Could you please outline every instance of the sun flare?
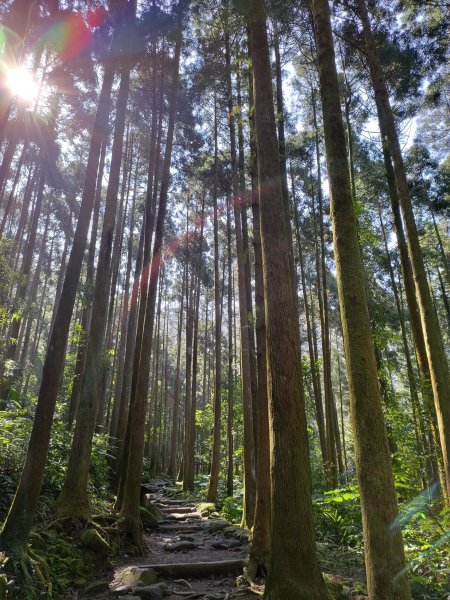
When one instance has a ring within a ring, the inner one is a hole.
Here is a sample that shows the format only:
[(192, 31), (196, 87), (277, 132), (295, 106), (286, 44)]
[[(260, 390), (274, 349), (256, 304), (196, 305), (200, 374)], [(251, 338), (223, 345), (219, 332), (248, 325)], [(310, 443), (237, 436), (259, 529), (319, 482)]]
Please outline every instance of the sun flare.
[(22, 67), (20, 68), (10, 68), (7, 73), (7, 86), (12, 94), (23, 101), (33, 102), (38, 95), (39, 87), (35, 79), (31, 70)]

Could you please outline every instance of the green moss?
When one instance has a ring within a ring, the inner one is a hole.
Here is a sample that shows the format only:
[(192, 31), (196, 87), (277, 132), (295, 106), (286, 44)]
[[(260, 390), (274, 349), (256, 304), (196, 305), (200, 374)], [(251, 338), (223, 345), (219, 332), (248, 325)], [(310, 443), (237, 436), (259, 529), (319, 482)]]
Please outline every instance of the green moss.
[(86, 549), (91, 551), (101, 556), (107, 556), (110, 550), (110, 546), (100, 535), (97, 530), (93, 529), (88, 529), (81, 535), (80, 540), (81, 542)]

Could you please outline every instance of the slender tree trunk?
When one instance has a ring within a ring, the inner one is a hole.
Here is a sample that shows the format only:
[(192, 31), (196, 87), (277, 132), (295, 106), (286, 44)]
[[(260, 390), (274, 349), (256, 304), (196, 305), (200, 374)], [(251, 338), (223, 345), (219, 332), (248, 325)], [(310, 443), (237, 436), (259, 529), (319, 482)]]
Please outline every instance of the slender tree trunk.
[[(157, 166), (157, 159), (163, 115), (162, 110), (158, 110), (158, 99), (163, 91), (157, 89), (158, 73), (154, 66), (152, 78), (153, 87), (152, 102), (152, 115), (145, 210), (138, 254), (136, 262), (135, 277), (132, 295), (129, 329), (132, 333), (132, 337), (127, 339), (127, 345), (122, 390), (121, 405), (126, 417), (120, 421), (118, 436), (118, 443), (117, 478), (119, 486), (115, 508), (120, 510), (122, 505), (131, 438), (132, 422), (134, 415), (134, 398), (133, 378), (139, 369), (140, 351), (142, 344), (150, 271), (151, 250), (156, 206), (154, 200), (154, 192), (157, 188), (158, 173)], [(156, 57), (156, 42), (152, 43), (152, 54)]]
[(108, 304), (111, 274), (111, 257), (115, 225), (123, 146), (126, 114), (130, 83), (130, 64), (125, 64), (121, 70), (121, 81), (118, 95), (113, 146), (100, 245), (95, 284), (91, 321), (87, 345), (85, 366), (80, 390), (79, 407), (64, 485), (58, 498), (55, 507), (59, 516), (90, 520), (91, 512), (88, 495), (88, 479), (90, 466), (91, 450), (98, 404), (98, 392), (108, 309)]
[[(234, 411), (234, 359), (233, 348), (236, 352), (236, 346), (233, 339), (233, 333), (236, 329), (233, 325), (233, 283), (232, 260), (231, 231), (231, 217), (230, 215), (231, 207), (227, 205), (227, 275), (228, 279), (227, 286), (228, 331), (228, 361), (227, 390), (227, 488), (227, 495), (232, 498), (234, 489), (234, 442), (233, 433)], [(220, 438), (219, 440), (219, 450), (220, 448)]]
[(251, 384), (248, 312), (246, 290), (243, 237), (242, 232), (242, 217), (239, 204), (241, 200), (239, 185), (238, 166), (236, 146), (236, 132), (233, 103), (231, 72), (231, 59), (229, 33), (226, 28), (225, 33), (225, 47), (227, 98), (229, 121), (230, 145), (231, 157), (233, 205), (238, 269), (238, 281), (240, 328), (242, 397), (244, 428), (244, 506), (243, 523), (250, 527), (252, 526), (254, 519), (256, 489), (255, 474), (255, 449), (253, 427), (253, 409)]
[(271, 501), (269, 412), (267, 380), (267, 362), (266, 333), (264, 309), (264, 292), (263, 267), (261, 243), (257, 153), (255, 133), (253, 85), (251, 74), (249, 76), (250, 150), (251, 163), (253, 240), (255, 260), (255, 319), (258, 382), (257, 392), (258, 410), (258, 428), (256, 475), (256, 497), (255, 518), (249, 564), (246, 572), (250, 578), (259, 571), (266, 575), (269, 569), (270, 549), (270, 523)]
[(124, 286), (124, 294), (122, 314), (122, 322), (120, 336), (120, 343), (118, 352), (119, 356), (119, 362), (116, 377), (114, 399), (110, 425), (110, 438), (117, 438), (119, 426), (119, 419), (124, 417), (120, 400), (125, 367), (126, 353), (126, 348), (129, 328), (129, 316), (133, 308), (130, 304), (130, 296), (129, 292), (133, 257), (133, 241), (135, 226), (135, 222), (137, 182), (138, 163), (137, 162), (135, 173), (130, 221), (130, 232), (128, 240), (127, 255), (127, 262)]
[(80, 322), (81, 330), (81, 337), (77, 353), (77, 357), (75, 367), (75, 373), (73, 381), (67, 416), (67, 428), (71, 430), (77, 413), (80, 391), (86, 358), (87, 342), (90, 327), (92, 311), (92, 298), (95, 273), (95, 259), (99, 217), (102, 191), (102, 183), (105, 163), (107, 142), (107, 135), (102, 142), (102, 147), (96, 185), (94, 205), (91, 226), (91, 233), (89, 245), (86, 269), (85, 288), (86, 288), (85, 301)]
[(313, 0), (312, 6), (315, 29), (327, 159), (337, 276), (350, 395), (350, 403), (355, 444), (356, 465), (360, 488), (365, 548), (366, 569), (369, 598), (379, 600), (406, 600), (411, 598), (406, 575), (400, 576), (405, 564), (401, 532), (396, 520), (398, 511), (380, 392), (372, 333), (365, 287), (365, 280), (359, 246), (356, 219), (351, 188), (344, 128), (339, 95), (339, 87), (335, 60), (328, 0)]
[[(399, 320), (405, 358), (406, 364), (408, 381), (413, 415), (418, 415), (421, 420), (421, 409), (414, 371), (412, 363), (408, 340), (403, 314), (398, 287), (396, 281), (390, 253), (388, 245), (388, 241), (380, 207), (378, 205), (378, 211), (384, 246), (387, 260), (388, 270), (390, 278)], [(424, 462), (424, 472), (428, 481), (432, 476), (432, 465), (430, 461), (430, 457), (426, 456), (428, 444), (426, 438), (424, 425), (422, 420), (422, 426), (418, 428), (422, 435), (418, 440), (418, 454)]]
[(446, 490), (442, 491), (450, 500), (450, 385), (450, 373), (438, 319), (429, 287), (413, 211), (410, 194), (397, 131), (382, 68), (377, 51), (375, 39), (372, 31), (366, 4), (363, 0), (358, 0), (358, 10), (362, 22), (368, 62), (374, 90), (380, 128), (383, 134), (383, 144), (387, 145), (392, 159), (397, 189), (406, 229), (409, 258), (411, 262), (424, 335), (436, 411), (446, 484)]
[(182, 36), (182, 23), (184, 8), (184, 0), (178, 6), (178, 26), (176, 34), (173, 66), (172, 87), (170, 93), (170, 108), (163, 170), (161, 184), (158, 215), (155, 230), (155, 237), (152, 261), (150, 267), (149, 285), (141, 347), (136, 347), (135, 352), (139, 352), (138, 371), (133, 376), (131, 396), (134, 400), (133, 412), (131, 421), (130, 442), (123, 501), (120, 514), (123, 530), (130, 534), (135, 544), (141, 549), (143, 542), (139, 510), (140, 504), (140, 492), (144, 452), (145, 414), (145, 400), (148, 390), (148, 367), (151, 351), (151, 345), (153, 333), (156, 294), (160, 268), (162, 245), (167, 204), (174, 129), (177, 112), (177, 102), (179, 83), (179, 70)]
[(293, 211), (300, 270), (300, 277), (302, 290), (306, 324), (309, 356), (315, 409), (319, 438), (324, 469), (326, 469), (328, 464), (324, 414), (320, 386), (316, 366), (316, 360), (314, 348), (312, 325), (312, 320), (310, 312), (310, 306), (306, 284), (305, 269), (303, 251), (303, 245), (300, 234), (300, 228), (298, 212), (298, 207), (295, 192), (295, 188), (292, 169), (291, 171), (293, 202)]
[[(238, 163), (239, 177), (240, 207), (242, 230), (246, 301), (248, 337), (251, 391), (252, 397), (252, 415), (255, 451), (255, 463), (257, 458), (258, 424), (257, 376), (254, 321), (251, 278), (251, 256), (249, 242), (248, 228), (247, 207), (250, 197), (246, 191), (245, 170), (244, 136), (243, 119), (239, 118), (237, 123), (238, 137)], [(241, 76), (238, 72), (237, 83), (237, 102), (241, 115), (242, 111), (241, 84)]]
[(176, 476), (177, 453), (179, 432), (179, 409), (180, 381), (181, 347), (181, 338), (183, 323), (184, 297), (185, 297), (184, 290), (186, 274), (186, 265), (183, 269), (183, 274), (181, 286), (179, 322), (178, 322), (177, 345), (176, 367), (175, 378), (175, 382), (173, 400), (172, 427), (168, 476), (175, 478)]
[(193, 342), (192, 367), (192, 384), (190, 414), (189, 435), (187, 446), (188, 450), (187, 455), (189, 459), (186, 475), (188, 489), (194, 489), (195, 463), (196, 422), (197, 398), (198, 338), (200, 296), (201, 292), (202, 264), (203, 240), (204, 223), (205, 191), (203, 191), (201, 214), (200, 236), (198, 256), (197, 279), (196, 288), (194, 298)]
[(101, 144), (108, 122), (112, 84), (114, 77), (114, 69), (109, 60), (105, 66), (104, 78), (93, 129), (91, 143), (79, 216), (65, 278), (46, 354), (32, 431), (24, 466), (15, 496), (0, 536), (0, 548), (12, 550), (15, 554), (23, 554), (26, 550), (26, 545), (40, 493), (43, 474), (48, 451), (51, 429), (57, 396), (63, 368), (70, 323), (80, 276), (92, 209)]
[[(185, 344), (186, 348), (185, 363), (185, 399), (184, 422), (183, 470), (183, 491), (193, 491), (193, 484), (190, 483), (188, 475), (191, 461), (189, 440), (190, 436), (192, 401), (192, 349), (194, 314), (194, 304), (195, 272), (193, 268), (193, 261), (191, 257), (191, 249), (189, 246), (189, 197), (188, 200), (186, 231), (186, 256), (188, 267), (186, 286), (186, 339)], [(191, 259), (191, 277), (189, 277), (189, 262)]]
[(207, 498), (207, 502), (216, 502), (217, 498), (220, 464), (221, 434), (221, 418), (222, 368), (222, 313), (221, 309), (219, 267), (219, 237), (218, 233), (219, 225), (218, 200), (218, 131), (217, 102), (216, 93), (214, 93), (214, 178), (213, 201), (213, 224), (214, 246), (214, 295), (215, 317), (215, 368), (214, 391), (214, 422), (212, 452), (210, 476)]

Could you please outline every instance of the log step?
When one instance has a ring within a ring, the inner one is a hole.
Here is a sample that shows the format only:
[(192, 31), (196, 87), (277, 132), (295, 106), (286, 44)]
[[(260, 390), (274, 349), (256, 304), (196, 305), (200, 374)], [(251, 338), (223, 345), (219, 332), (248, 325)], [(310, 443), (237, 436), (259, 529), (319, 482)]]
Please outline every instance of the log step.
[(173, 523), (161, 523), (158, 528), (158, 532), (182, 532), (187, 533), (203, 531), (208, 530), (210, 526), (200, 525), (180, 525)]
[(229, 560), (212, 562), (163, 564), (151, 564), (139, 565), (140, 568), (149, 568), (153, 569), (162, 576), (171, 577), (207, 577), (211, 575), (222, 574), (235, 574), (242, 571), (243, 563), (242, 559)]

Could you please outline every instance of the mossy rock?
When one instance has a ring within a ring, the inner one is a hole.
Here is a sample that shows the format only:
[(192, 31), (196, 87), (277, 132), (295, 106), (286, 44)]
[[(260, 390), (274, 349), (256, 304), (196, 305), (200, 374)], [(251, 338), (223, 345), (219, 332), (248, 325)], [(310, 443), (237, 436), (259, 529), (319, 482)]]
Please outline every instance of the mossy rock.
[(95, 529), (86, 529), (80, 537), (80, 540), (83, 546), (88, 550), (98, 555), (103, 556), (107, 556), (110, 550), (110, 546)]
[(156, 519), (160, 522), (164, 520), (165, 516), (161, 509), (155, 505), (151, 503), (147, 503), (149, 504), (145, 507), (148, 512)]
[(349, 588), (346, 586), (333, 575), (324, 574), (324, 578), (326, 586), (328, 590), (333, 596), (334, 600), (347, 600), (351, 597), (350, 594)]
[(214, 512), (215, 510), (215, 504), (206, 502), (205, 503), (201, 503), (198, 505), (198, 509), (202, 516), (208, 516)]
[(143, 507), (140, 507), (140, 516), (144, 529), (154, 528), (158, 526), (159, 522), (158, 520), (150, 511)]
[(109, 591), (109, 585), (107, 581), (96, 581), (88, 585), (83, 591), (83, 596), (93, 596), (98, 594), (105, 593)]
[(250, 538), (250, 533), (248, 530), (238, 527), (240, 528), (236, 528), (234, 534), (233, 532), (234, 537), (235, 537), (242, 542), (247, 542)]
[(219, 520), (211, 522), (210, 527), (211, 532), (215, 532), (223, 530), (230, 527), (230, 523), (228, 521), (222, 520)]
[(118, 577), (120, 586), (127, 586), (133, 589), (140, 585), (143, 586), (149, 586), (157, 581), (157, 574), (155, 570), (151, 568), (139, 567), (128, 567), (121, 571)]

